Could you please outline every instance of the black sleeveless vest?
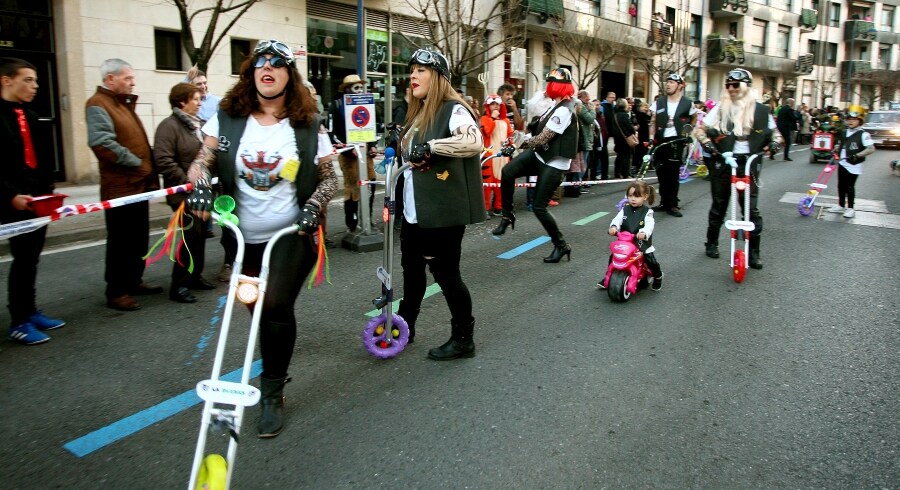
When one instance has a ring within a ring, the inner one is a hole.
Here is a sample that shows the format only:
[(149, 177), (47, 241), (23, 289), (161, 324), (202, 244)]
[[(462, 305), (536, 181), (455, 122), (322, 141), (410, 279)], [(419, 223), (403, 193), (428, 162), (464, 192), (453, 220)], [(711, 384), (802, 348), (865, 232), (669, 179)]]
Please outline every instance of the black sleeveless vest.
[[(673, 121), (676, 132), (676, 138), (682, 135), (686, 125), (690, 127), (691, 121), (690, 111), (692, 104), (689, 98), (683, 97), (678, 102)], [(661, 98), (657, 100), (656, 121), (656, 137), (658, 141), (662, 139), (669, 117), (668, 112), (668, 100)], [(659, 106), (662, 100), (662, 107)]]
[(535, 135), (540, 134), (547, 124), (554, 111), (561, 106), (568, 108), (572, 118), (569, 126), (565, 129), (563, 134), (556, 135), (543, 147), (535, 148), (536, 153), (546, 162), (557, 156), (570, 159), (573, 159), (576, 155), (578, 143), (578, 131), (574, 106), (574, 101), (570, 98), (561, 101), (552, 109), (546, 113), (546, 117), (540, 119), (536, 128)]
[[(863, 130), (859, 130), (847, 137), (847, 132), (845, 129), (842, 144), (842, 148), (845, 149), (847, 157), (857, 154), (863, 151), (865, 148), (862, 141), (862, 136)], [(856, 163), (861, 163), (865, 161), (865, 157), (861, 157)]]
[[(748, 140), (750, 148), (750, 154), (759, 153), (772, 140), (772, 131), (769, 127), (769, 110), (767, 106), (760, 103), (755, 104), (753, 126), (748, 136)], [(717, 149), (722, 153), (732, 151), (736, 142), (736, 138), (731, 131), (730, 127), (728, 132), (722, 133), (726, 137), (716, 144)]]
[[(236, 155), (241, 139), (246, 127), (247, 117), (233, 118), (220, 109), (217, 114), (219, 125), (219, 147), (217, 155), (217, 172), (225, 194), (234, 196), (239, 181), (236, 177)], [(318, 183), (318, 165), (313, 163), (318, 149), (318, 129), (321, 124), (320, 117), (316, 114), (308, 126), (294, 129), (300, 164), (296, 178), (295, 183), (298, 206), (302, 207), (315, 191)], [(324, 210), (328, 203), (320, 203)]]
[[(639, 230), (645, 226), (645, 219), (647, 214), (650, 209), (648, 206), (642, 206), (636, 209), (626, 203), (623, 209), (623, 215), (622, 230), (627, 231), (635, 235), (637, 234)], [(642, 252), (649, 248), (652, 244), (652, 236), (651, 236), (644, 240), (640, 248)]]

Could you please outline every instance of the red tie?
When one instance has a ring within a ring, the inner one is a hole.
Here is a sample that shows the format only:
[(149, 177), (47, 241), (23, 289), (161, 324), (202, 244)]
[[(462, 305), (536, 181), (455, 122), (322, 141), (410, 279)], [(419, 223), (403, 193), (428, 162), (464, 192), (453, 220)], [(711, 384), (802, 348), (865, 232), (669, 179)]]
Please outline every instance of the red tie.
[(15, 108), (14, 110), (18, 117), (18, 121), (24, 145), (24, 156), (26, 165), (33, 169), (37, 167), (37, 161), (29, 127), (24, 112), (22, 108)]

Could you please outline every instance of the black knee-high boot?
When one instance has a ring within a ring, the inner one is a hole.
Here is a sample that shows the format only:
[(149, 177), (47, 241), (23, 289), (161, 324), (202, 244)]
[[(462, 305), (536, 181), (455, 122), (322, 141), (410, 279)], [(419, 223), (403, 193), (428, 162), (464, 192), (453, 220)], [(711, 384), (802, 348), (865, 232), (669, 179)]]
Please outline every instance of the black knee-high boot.
[(269, 379), (261, 376), (260, 380), (261, 400), (260, 399), (261, 412), (258, 427), (258, 438), (269, 438), (277, 436), (283, 430), (284, 420), (284, 401), (283, 390), (285, 385), (290, 381), (290, 377), (284, 377), (276, 379)]
[(750, 244), (749, 264), (751, 268), (756, 269), (762, 269), (763, 265), (760, 260), (760, 235), (756, 235), (750, 234)]
[(401, 299), (397, 312), (397, 314), (405, 320), (409, 329), (409, 336), (408, 343), (414, 343), (415, 333), (415, 326), (420, 310), (421, 309), (408, 307), (405, 301)]
[(470, 358), (475, 356), (475, 348), (473, 340), (474, 322), (474, 318), (468, 321), (463, 323), (451, 320), (451, 338), (444, 344), (438, 347), (429, 350), (428, 359), (443, 361), (464, 358)]

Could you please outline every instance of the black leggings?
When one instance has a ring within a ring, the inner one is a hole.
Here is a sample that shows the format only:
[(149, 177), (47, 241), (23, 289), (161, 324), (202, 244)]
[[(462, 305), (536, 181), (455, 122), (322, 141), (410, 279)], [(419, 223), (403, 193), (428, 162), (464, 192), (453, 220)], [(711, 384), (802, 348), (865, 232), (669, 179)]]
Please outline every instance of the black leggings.
[(461, 325), (473, 322), (471, 295), (460, 274), (461, 244), (466, 226), (456, 226), (440, 228), (422, 228), (417, 224), (408, 223), (404, 218), (401, 230), (401, 263), (403, 270), (403, 317), (409, 323), (414, 325), (425, 293), (427, 280), (425, 270), (427, 265), (435, 281), (440, 287), (449, 307), (453, 323)]
[[(270, 261), (270, 268), (260, 325), (260, 350), (262, 355), (263, 369), (262, 376), (271, 379), (278, 379), (286, 376), (295, 345), (297, 326), (294, 311), (294, 305), (306, 278), (315, 263), (317, 256), (310, 237), (293, 234), (280, 238), (274, 247)], [(262, 258), (266, 243), (246, 245), (242, 273), (249, 276), (258, 277), (261, 269)]]
[(838, 197), (840, 206), (844, 207), (846, 202), (848, 208), (853, 208), (855, 199), (855, 183), (859, 175), (850, 173), (846, 168), (841, 165), (838, 165)]
[(540, 162), (532, 148), (523, 152), (506, 165), (502, 171), (501, 188), (503, 211), (508, 214), (513, 211), (513, 198), (515, 187), (515, 179), (519, 177), (537, 175), (533, 208), (534, 214), (540, 222), (550, 237), (554, 245), (560, 245), (564, 243), (562, 234), (553, 216), (548, 210), (549, 201), (563, 180), (566, 172)]

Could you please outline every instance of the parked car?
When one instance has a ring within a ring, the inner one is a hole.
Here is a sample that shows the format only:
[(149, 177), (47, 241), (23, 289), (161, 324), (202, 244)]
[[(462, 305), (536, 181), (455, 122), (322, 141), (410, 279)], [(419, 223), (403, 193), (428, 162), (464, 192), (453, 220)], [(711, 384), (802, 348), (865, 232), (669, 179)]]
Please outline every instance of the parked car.
[(870, 111), (862, 128), (871, 135), (876, 147), (890, 146), (900, 150), (900, 111)]

